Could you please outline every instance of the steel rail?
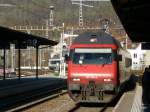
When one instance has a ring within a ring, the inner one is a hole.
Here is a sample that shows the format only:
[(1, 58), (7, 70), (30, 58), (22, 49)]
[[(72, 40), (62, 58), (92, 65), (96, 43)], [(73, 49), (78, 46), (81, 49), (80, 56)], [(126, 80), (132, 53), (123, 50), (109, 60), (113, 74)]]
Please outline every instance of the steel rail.
[(16, 108), (10, 109), (9, 112), (18, 112), (23, 111), (27, 109), (31, 108), (42, 103), (55, 98), (59, 97), (59, 96), (67, 93), (67, 91), (63, 91), (61, 92), (59, 94), (59, 92), (55, 94), (53, 94), (49, 96), (43, 98), (32, 102), (26, 104), (18, 107)]
[(11, 112), (18, 111), (22, 109), (24, 109), (28, 107), (32, 107), (30, 106), (35, 105), (39, 103), (44, 101), (45, 99), (45, 101), (49, 99), (53, 99), (51, 98), (61, 95), (59, 94), (63, 94), (63, 92), (61, 93), (62, 90), (66, 89), (66, 86), (59, 86), (58, 88), (59, 82), (57, 86), (57, 84), (55, 85), (56, 87), (51, 88), (48, 86), (44, 87), (46, 88), (41, 88), (37, 90), (26, 92), (19, 95), (13, 96), (14, 97), (9, 97), (7, 100), (5, 97), (6, 101), (4, 99), (4, 102), (2, 106), (1, 104), (0, 110), (2, 110), (3, 112), (3, 110), (7, 112), (7, 111)]

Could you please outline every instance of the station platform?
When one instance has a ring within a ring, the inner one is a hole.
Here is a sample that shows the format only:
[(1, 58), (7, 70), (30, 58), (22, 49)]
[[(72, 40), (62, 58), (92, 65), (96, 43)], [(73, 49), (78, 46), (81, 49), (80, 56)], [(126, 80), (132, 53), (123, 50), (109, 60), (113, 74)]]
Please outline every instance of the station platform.
[(42, 88), (47, 86), (51, 86), (49, 87), (56, 85), (60, 84), (60, 85), (64, 84), (65, 86), (66, 82), (66, 79), (54, 76), (42, 75), (41, 77), (40, 75), (38, 79), (34, 77), (36, 76), (34, 76), (22, 77), (20, 80), (17, 78), (2, 80), (0, 80), (0, 98), (2, 98), (18, 94), (25, 92), (26, 92)]
[(132, 112), (143, 112), (143, 108), (142, 97), (142, 86), (137, 85), (134, 97), (132, 106), (131, 111)]
[[(131, 112), (150, 112), (150, 104), (149, 103), (147, 104), (144, 102), (150, 102), (147, 100), (150, 100), (146, 98), (147, 99), (144, 99), (143, 95), (144, 97), (145, 94), (144, 93), (144, 89), (143, 91), (142, 86), (137, 86), (136, 93), (134, 97), (132, 108), (131, 107)], [(143, 101), (142, 102), (142, 97), (143, 99), (144, 100), (146, 101)], [(147, 94), (149, 95), (149, 93), (145, 93)]]
[(142, 99), (143, 91), (142, 86), (141, 86), (137, 84), (136, 89), (133, 91), (128, 92), (124, 93), (115, 107), (113, 111), (114, 112), (150, 112), (150, 105), (147, 105), (143, 104)]

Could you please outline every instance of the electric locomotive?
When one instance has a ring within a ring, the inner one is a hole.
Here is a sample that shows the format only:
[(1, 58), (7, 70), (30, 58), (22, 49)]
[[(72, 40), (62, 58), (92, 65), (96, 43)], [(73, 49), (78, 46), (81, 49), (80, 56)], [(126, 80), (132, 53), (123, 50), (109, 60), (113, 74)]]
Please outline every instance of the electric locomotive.
[(109, 102), (112, 96), (118, 92), (118, 89), (122, 83), (128, 79), (130, 75), (131, 65), (131, 60), (132, 62), (130, 55), (126, 50), (122, 48), (119, 42), (115, 38), (108, 34), (104, 32), (100, 32), (96, 33), (92, 32), (87, 32), (80, 35), (74, 39), (71, 46), (70, 47), (70, 52), (68, 58), (67, 56), (68, 70), (68, 91), (70, 96), (74, 101), (79, 102)]

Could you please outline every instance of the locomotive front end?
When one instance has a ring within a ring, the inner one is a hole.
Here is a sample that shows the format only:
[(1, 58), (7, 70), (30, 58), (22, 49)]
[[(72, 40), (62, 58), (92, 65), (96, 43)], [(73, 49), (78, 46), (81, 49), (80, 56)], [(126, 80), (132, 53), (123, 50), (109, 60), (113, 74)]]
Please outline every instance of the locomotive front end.
[(113, 50), (110, 48), (95, 48), (91, 47), (93, 48), (76, 48), (71, 50), (70, 59), (68, 69), (68, 85), (69, 93), (73, 100), (77, 101), (78, 102), (102, 102), (106, 100), (108, 100), (104, 98), (105, 93), (114, 91), (115, 86), (116, 88), (117, 82), (117, 63), (115, 62), (114, 55), (115, 57)]

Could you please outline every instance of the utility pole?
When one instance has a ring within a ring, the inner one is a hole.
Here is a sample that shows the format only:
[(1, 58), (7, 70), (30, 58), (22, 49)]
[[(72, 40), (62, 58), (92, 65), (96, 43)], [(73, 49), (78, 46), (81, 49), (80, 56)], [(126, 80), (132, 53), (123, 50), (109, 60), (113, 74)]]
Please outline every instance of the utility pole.
[(70, 0), (72, 1), (72, 5), (73, 4), (79, 5), (79, 27), (83, 27), (84, 23), (83, 18), (83, 10), (82, 6), (91, 7), (92, 7), (94, 6), (83, 4), (83, 1), (89, 1), (93, 2), (98, 1), (104, 2), (109, 1), (110, 3), (110, 0)]
[(62, 30), (60, 42), (60, 68), (59, 75), (60, 77), (63, 76), (61, 77), (65, 76), (65, 72), (64, 69), (65, 65), (64, 64), (64, 59), (62, 54), (63, 52), (63, 48), (64, 34), (64, 22), (62, 25), (62, 28), (63, 26)]
[(82, 6), (82, 0), (80, 0), (79, 13), (79, 27), (83, 27), (83, 19)]
[(46, 22), (46, 27), (45, 36), (48, 40), (49, 36), (49, 24), (47, 19)]
[[(69, 48), (71, 46), (73, 39), (73, 37), (70, 37)], [(71, 33), (72, 36), (74, 34), (74, 30), (72, 26)]]
[[(83, 27), (84, 24), (83, 21), (84, 23), (83, 18), (83, 10), (82, 6), (90, 7), (94, 7), (92, 6), (81, 3), (84, 1), (82, 0), (70, 0), (72, 1), (72, 5), (73, 4), (79, 5), (79, 27)], [(76, 2), (75, 3), (75, 1), (76, 1)], [(78, 1), (80, 2), (77, 2)]]
[(53, 14), (54, 6), (50, 6), (49, 9), (50, 7), (50, 16), (49, 23), (50, 27), (53, 27), (54, 17), (53, 19)]

